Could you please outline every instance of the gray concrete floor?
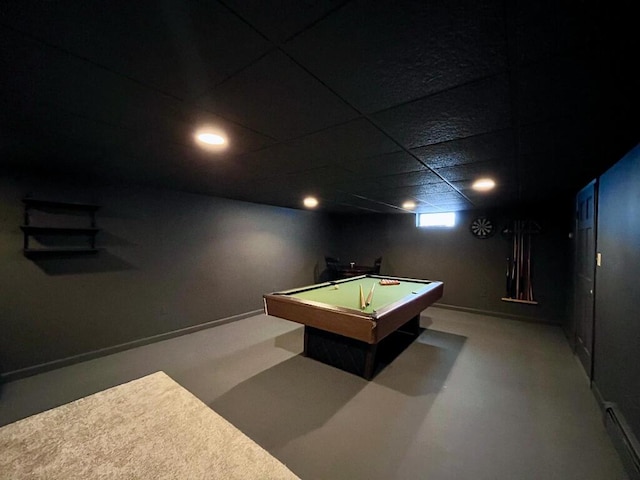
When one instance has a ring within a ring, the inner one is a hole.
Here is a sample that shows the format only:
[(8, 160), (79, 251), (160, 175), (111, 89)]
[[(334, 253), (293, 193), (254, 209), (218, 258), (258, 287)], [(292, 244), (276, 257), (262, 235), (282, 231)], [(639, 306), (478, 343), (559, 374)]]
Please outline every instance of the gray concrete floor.
[(161, 369), (283, 462), (302, 479), (408, 479), (627, 480), (620, 461), (604, 429), (601, 414), (586, 377), (559, 327), (527, 323), (433, 307), (422, 313), (422, 335), (371, 381), (301, 356), (303, 328), (298, 324), (261, 315), (4, 384), (0, 398), (0, 426)]

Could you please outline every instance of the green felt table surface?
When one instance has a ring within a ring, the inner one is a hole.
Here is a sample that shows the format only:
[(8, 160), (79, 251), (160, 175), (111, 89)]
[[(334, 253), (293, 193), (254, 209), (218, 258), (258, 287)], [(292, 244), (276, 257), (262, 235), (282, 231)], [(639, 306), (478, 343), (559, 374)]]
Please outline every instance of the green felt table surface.
[[(397, 301), (409, 295), (420, 293), (429, 288), (429, 283), (414, 282), (401, 279), (399, 285), (380, 285), (380, 278), (372, 278), (366, 277), (342, 282), (338, 282), (334, 285), (325, 285), (299, 292), (291, 293), (291, 297), (323, 303), (339, 307), (352, 309), (367, 313), (372, 313)], [(375, 285), (371, 304), (364, 309), (360, 309), (360, 298), (359, 287), (362, 286), (363, 294), (366, 301), (373, 284)]]

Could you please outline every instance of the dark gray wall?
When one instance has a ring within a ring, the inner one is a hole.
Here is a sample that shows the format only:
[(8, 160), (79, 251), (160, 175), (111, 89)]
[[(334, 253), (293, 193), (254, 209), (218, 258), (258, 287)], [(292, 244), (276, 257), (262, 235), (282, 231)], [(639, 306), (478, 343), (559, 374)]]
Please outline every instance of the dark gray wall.
[(638, 279), (640, 275), (640, 144), (599, 178), (599, 188), (597, 249), (602, 255), (602, 265), (596, 268), (596, 298), (594, 362), (594, 381), (603, 400), (617, 403), (636, 436), (640, 435), (640, 330), (640, 289)]
[[(0, 179), (0, 321), (0, 371), (6, 373), (261, 309), (263, 293), (314, 283), (318, 267), (323, 269), (323, 258), (331, 229), (327, 218), (319, 213), (271, 207), (176, 192), (135, 188), (113, 188), (5, 177)], [(70, 201), (89, 201), (104, 205), (96, 217), (101, 230), (97, 244), (106, 249), (97, 255), (33, 261), (22, 256), (22, 245), (23, 197), (29, 193), (36, 197)]]
[[(567, 208), (560, 208), (556, 205), (547, 208), (527, 209), (523, 212), (459, 212), (456, 226), (451, 229), (425, 229), (416, 227), (414, 215), (355, 216), (336, 218), (338, 245), (333, 252), (343, 260), (370, 265), (376, 257), (383, 256), (381, 273), (391, 275), (444, 281), (444, 295), (440, 303), (549, 323), (562, 323), (567, 315), (568, 284), (570, 267), (569, 256), (571, 224), (570, 203)], [(533, 240), (534, 298), (540, 303), (534, 306), (510, 303), (501, 301), (506, 291), (506, 262), (511, 243), (500, 232), (513, 218), (535, 218), (542, 230)], [(490, 238), (478, 239), (471, 235), (469, 225), (473, 217), (485, 213), (496, 222), (498, 232)]]

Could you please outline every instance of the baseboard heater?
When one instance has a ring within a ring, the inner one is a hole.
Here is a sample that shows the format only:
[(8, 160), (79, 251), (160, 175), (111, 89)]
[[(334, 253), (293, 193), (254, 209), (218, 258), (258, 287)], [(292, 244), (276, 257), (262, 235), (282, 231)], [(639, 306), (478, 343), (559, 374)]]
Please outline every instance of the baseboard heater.
[(625, 420), (617, 405), (612, 402), (603, 402), (604, 414), (604, 421), (606, 429), (612, 440), (614, 445), (620, 456), (630, 480), (640, 480), (640, 458), (639, 454), (640, 450), (638, 441)]

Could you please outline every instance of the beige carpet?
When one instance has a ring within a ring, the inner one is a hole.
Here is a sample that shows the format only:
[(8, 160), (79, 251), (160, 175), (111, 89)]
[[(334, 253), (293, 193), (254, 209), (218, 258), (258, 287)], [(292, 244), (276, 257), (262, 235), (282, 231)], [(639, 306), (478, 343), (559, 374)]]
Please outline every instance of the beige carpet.
[(0, 479), (155, 479), (299, 479), (288, 468), (235, 427), (162, 372), (152, 374), (10, 424), (0, 428)]

